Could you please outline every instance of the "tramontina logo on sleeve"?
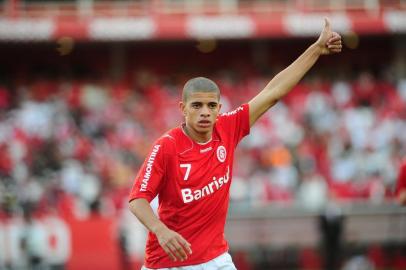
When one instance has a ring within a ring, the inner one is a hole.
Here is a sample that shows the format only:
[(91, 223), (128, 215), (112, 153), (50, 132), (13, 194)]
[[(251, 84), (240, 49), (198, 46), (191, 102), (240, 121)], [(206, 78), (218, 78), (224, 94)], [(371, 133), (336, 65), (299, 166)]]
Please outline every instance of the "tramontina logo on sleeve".
[(199, 200), (215, 192), (221, 188), (221, 187), (229, 182), (230, 178), (230, 172), (229, 167), (228, 165), (227, 170), (227, 171), (225, 175), (219, 178), (215, 177), (213, 177), (211, 182), (202, 188), (200, 189), (193, 190), (189, 188), (187, 188), (181, 189), (182, 197), (184, 203), (189, 203), (195, 200)]
[(141, 186), (140, 191), (146, 191), (149, 179), (150, 179), (152, 171), (153, 163), (154, 165), (155, 158), (159, 150), (160, 146), (161, 145), (155, 145), (149, 158), (146, 165), (145, 172), (142, 182)]
[(224, 162), (226, 158), (226, 153), (227, 155), (226, 148), (223, 146), (219, 146), (217, 149), (217, 157), (220, 162)]

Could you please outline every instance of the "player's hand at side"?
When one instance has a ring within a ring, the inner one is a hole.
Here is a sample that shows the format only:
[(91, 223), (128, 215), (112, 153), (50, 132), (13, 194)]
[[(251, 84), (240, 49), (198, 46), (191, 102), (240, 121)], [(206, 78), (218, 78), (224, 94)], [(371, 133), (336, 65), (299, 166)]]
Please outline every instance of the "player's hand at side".
[(317, 41), (316, 40), (316, 44), (321, 50), (321, 54), (324, 55), (332, 54), (341, 52), (342, 48), (342, 42), (341, 37), (337, 32), (333, 32), (331, 29), (330, 22), (326, 17), (325, 19), (325, 25)]
[(169, 229), (165, 226), (164, 226), (157, 230), (155, 234), (157, 238), (159, 243), (164, 250), (173, 261), (177, 261), (178, 260), (183, 261), (187, 259), (188, 255), (192, 254), (191, 244), (185, 240), (182, 236), (174, 231)]

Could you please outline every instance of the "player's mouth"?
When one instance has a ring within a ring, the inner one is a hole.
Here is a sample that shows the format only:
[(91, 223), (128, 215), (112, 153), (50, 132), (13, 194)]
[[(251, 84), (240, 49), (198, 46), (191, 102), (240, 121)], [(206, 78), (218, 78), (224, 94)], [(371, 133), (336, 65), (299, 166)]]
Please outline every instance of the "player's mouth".
[(211, 121), (207, 120), (202, 120), (198, 121), (198, 126), (202, 128), (206, 128), (211, 126)]

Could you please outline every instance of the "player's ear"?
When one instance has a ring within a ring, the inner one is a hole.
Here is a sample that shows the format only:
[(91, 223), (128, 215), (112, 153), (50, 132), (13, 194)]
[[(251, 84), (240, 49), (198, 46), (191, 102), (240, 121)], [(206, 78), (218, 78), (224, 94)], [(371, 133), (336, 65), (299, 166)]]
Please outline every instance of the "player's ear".
[(218, 111), (220, 112), (222, 105), (222, 103), (219, 103), (219, 107), (218, 105), (219, 110)]
[(186, 114), (185, 108), (186, 104), (181, 101), (179, 103), (179, 108), (182, 114), (185, 116)]

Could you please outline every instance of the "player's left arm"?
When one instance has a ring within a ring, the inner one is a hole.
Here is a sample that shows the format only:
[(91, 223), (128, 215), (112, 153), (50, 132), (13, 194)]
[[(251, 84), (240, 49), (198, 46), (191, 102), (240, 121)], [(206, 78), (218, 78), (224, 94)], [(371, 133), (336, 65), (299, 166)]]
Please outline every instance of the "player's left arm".
[(341, 37), (338, 33), (331, 31), (329, 19), (325, 18), (325, 25), (317, 41), (313, 44), (289, 66), (275, 76), (258, 95), (253, 98), (249, 103), (249, 113), (250, 127), (258, 120), (258, 118), (274, 105), (294, 87), (307, 72), (316, 62), (321, 55), (326, 55), (341, 52), (342, 46)]

